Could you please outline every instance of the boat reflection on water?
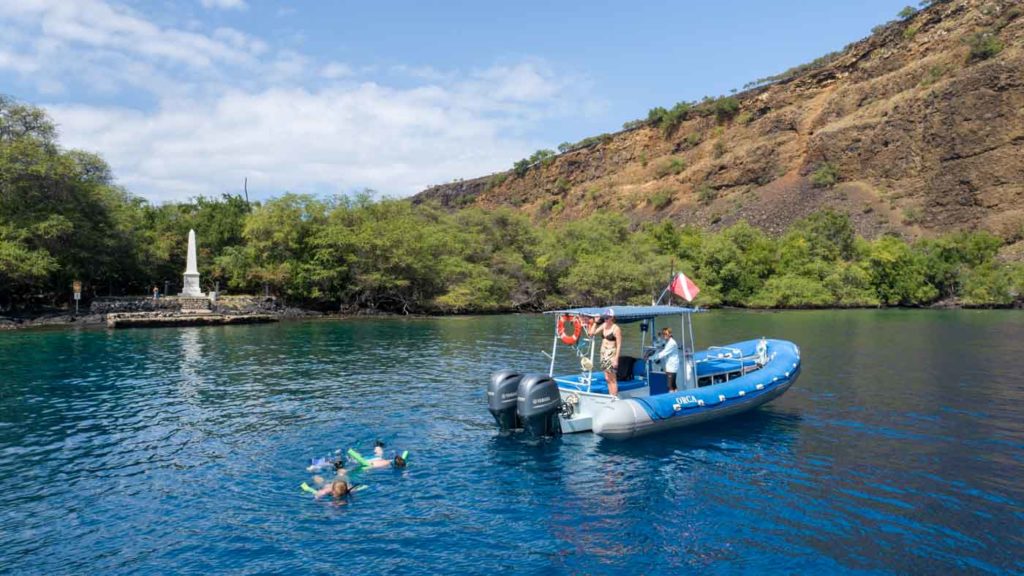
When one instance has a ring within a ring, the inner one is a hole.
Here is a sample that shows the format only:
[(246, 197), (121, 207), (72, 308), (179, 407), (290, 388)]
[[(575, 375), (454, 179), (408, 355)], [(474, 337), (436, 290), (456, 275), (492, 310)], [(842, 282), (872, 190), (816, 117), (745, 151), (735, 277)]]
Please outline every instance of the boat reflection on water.
[(791, 448), (798, 439), (802, 418), (799, 413), (773, 408), (766, 408), (741, 415), (734, 416), (679, 430), (654, 437), (645, 437), (629, 443), (599, 441), (595, 448), (598, 452), (611, 455), (624, 455), (663, 458), (676, 453), (696, 449), (730, 451), (741, 450), (745, 447), (769, 446), (778, 450)]
[(592, 565), (595, 560), (611, 569), (623, 569), (644, 573), (662, 572), (668, 569), (699, 570), (733, 555), (735, 542), (724, 541), (714, 547), (707, 544), (711, 538), (719, 539), (731, 515), (756, 507), (757, 493), (766, 489), (784, 489), (801, 474), (785, 465), (797, 459), (802, 417), (797, 413), (769, 407), (746, 414), (625, 443), (604, 440), (594, 435), (574, 435), (527, 441), (508, 434), (492, 436), (488, 446), (494, 464), (508, 467), (507, 477), (532, 477), (530, 485), (515, 489), (514, 498), (524, 506), (546, 510), (534, 520), (551, 538), (557, 564), (568, 571)]

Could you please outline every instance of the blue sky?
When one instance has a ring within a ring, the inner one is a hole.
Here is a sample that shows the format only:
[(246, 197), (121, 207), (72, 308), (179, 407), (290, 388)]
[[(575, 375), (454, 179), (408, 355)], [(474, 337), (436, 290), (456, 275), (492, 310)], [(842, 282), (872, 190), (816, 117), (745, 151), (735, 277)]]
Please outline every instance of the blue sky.
[(386, 195), (405, 196), (432, 184), (499, 171), (536, 149), (619, 129), (624, 121), (642, 117), (650, 107), (730, 92), (748, 81), (803, 63), (867, 35), (872, 27), (894, 17), (907, 0), (676, 2), (411, 2), (261, 2), (254, 0), (165, 0), (150, 2), (122, 0), (0, 0), (0, 92), (47, 108), (59, 124), (63, 143), (103, 154), (126, 189), (156, 202), (238, 191), (246, 176), (257, 199), (288, 191), (329, 194), (371, 187)]

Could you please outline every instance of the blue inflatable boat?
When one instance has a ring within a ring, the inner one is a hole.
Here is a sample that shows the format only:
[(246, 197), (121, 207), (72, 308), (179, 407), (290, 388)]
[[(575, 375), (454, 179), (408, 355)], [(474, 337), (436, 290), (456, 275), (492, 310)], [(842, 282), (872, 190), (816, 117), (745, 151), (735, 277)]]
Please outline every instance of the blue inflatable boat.
[(753, 409), (782, 395), (795, 381), (800, 372), (799, 348), (791, 342), (779, 340), (751, 340), (699, 352), (693, 355), (698, 387), (657, 394), (627, 398), (605, 404), (593, 413), (592, 428), (594, 433), (606, 438), (625, 439), (650, 433), (691, 425)]
[[(751, 410), (782, 395), (800, 375), (800, 350), (792, 341), (761, 338), (695, 351), (691, 316), (700, 309), (670, 306), (614, 306), (607, 308), (580, 308), (548, 312), (558, 318), (547, 374), (523, 373), (511, 369), (493, 373), (487, 392), (489, 409), (501, 429), (521, 428), (538, 435), (591, 431), (605, 438), (620, 440), (691, 425)], [(617, 394), (611, 395), (605, 373), (597, 367), (601, 331), (594, 331), (592, 319), (612, 314), (621, 326), (622, 343), (616, 376)], [(578, 358), (581, 372), (555, 376), (556, 355), (567, 348)], [(678, 332), (667, 341), (656, 340), (655, 335), (678, 318)], [(626, 343), (632, 338), (639, 340), (636, 345)], [(675, 358), (661, 363), (666, 356)]]

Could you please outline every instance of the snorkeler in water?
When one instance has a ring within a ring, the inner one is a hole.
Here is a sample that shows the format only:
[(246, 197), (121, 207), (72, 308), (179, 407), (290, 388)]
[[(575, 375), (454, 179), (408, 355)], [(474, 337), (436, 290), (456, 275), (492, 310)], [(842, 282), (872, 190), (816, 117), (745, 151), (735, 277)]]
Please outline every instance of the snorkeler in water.
[(306, 469), (309, 473), (314, 473), (324, 469), (330, 468), (332, 466), (336, 466), (339, 460), (343, 461), (345, 457), (341, 455), (341, 450), (337, 449), (334, 453), (334, 457), (326, 456), (328, 457), (315, 458), (310, 460), (310, 464)]
[(354, 484), (349, 481), (347, 472), (344, 468), (344, 462), (340, 460), (335, 462), (336, 474), (332, 480), (326, 482), (321, 476), (314, 476), (313, 481), (320, 489), (313, 488), (304, 482), (299, 486), (302, 490), (313, 494), (315, 499), (319, 499), (324, 496), (331, 495), (337, 501), (352, 493), (368, 487), (364, 484)]
[(348, 450), (348, 455), (351, 457), (365, 468), (385, 468), (389, 467), (400, 468), (405, 468), (408, 455), (407, 451), (396, 455), (390, 459), (384, 458), (384, 451), (385, 445), (380, 439), (374, 442), (374, 458), (366, 459), (353, 449)]
[(369, 460), (370, 466), (372, 468), (385, 468), (387, 467), (404, 468), (406, 464), (405, 459), (400, 455), (396, 455), (393, 459), (376, 458)]
[[(342, 480), (347, 482), (349, 479), (347, 470), (345, 467), (345, 462), (344, 458), (339, 458), (332, 461), (331, 464), (335, 470), (335, 475), (333, 480)], [(325, 484), (325, 479), (319, 475), (315, 475), (312, 479), (316, 486), (321, 486)]]
[(314, 493), (314, 498), (319, 499), (330, 494), (335, 500), (340, 500), (352, 493), (354, 488), (351, 484), (344, 480), (334, 480), (319, 490)]

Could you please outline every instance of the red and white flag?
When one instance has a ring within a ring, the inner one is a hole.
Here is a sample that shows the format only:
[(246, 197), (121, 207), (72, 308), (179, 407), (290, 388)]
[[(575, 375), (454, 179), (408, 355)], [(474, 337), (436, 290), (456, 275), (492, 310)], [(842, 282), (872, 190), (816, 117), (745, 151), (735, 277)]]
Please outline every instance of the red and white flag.
[(692, 302), (694, 298), (698, 295), (700, 291), (699, 287), (683, 274), (682, 272), (678, 273), (669, 286), (669, 290), (676, 295), (684, 299), (688, 302)]

